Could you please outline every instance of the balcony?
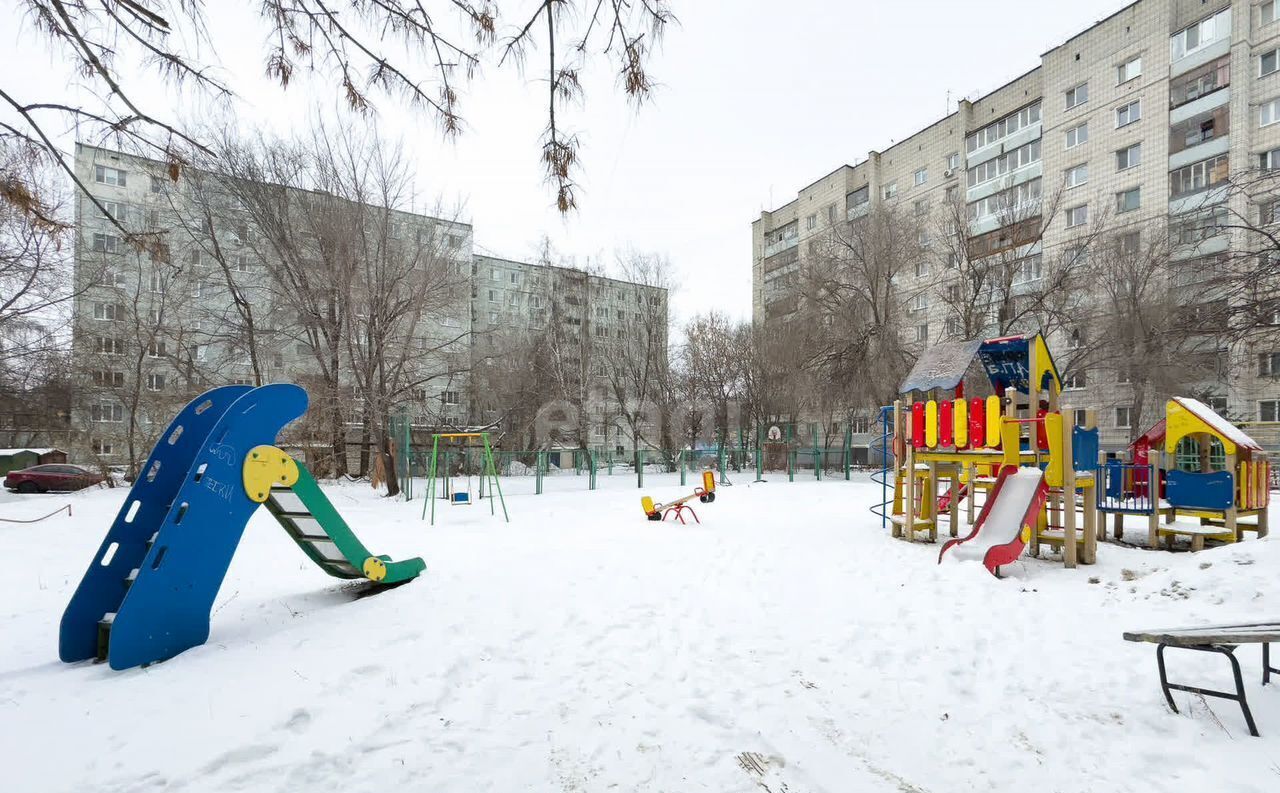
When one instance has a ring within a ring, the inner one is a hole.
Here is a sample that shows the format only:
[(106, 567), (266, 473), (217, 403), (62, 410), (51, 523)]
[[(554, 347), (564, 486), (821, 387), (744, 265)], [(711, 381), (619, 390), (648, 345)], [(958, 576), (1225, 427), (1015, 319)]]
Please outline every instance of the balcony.
[(797, 247), (799, 243), (799, 236), (788, 236), (771, 244), (766, 245), (764, 254), (765, 258), (769, 257), (786, 250)]
[(1042, 122), (1036, 121), (997, 141), (977, 149), (967, 154), (965, 158), (965, 166), (971, 168), (975, 166), (1013, 150), (1041, 137), (1042, 127)]
[(1229, 135), (1222, 135), (1197, 144), (1170, 155), (1169, 160), (1169, 170), (1174, 171), (1193, 164), (1229, 152)]
[(850, 221), (866, 216), (869, 212), (870, 208), (870, 202), (866, 201), (849, 207), (846, 213), (846, 219)]

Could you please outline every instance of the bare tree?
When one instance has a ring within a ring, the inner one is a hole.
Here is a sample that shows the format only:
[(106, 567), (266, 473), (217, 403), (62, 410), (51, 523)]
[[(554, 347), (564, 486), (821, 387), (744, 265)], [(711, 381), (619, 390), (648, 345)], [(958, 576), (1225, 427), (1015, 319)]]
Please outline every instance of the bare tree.
[(621, 407), (620, 416), (628, 430), (633, 449), (639, 450), (644, 443), (670, 452), (672, 446), (670, 415), (659, 415), (656, 422), (652, 421), (651, 408), (658, 406), (659, 392), (670, 385), (668, 362), (669, 317), (666, 299), (670, 266), (666, 259), (657, 255), (632, 251), (619, 255), (618, 262), (624, 280), (634, 285), (634, 301), (630, 308), (632, 319), (616, 328), (616, 337), (597, 345), (597, 353), (603, 361), (612, 398)]
[(685, 327), (682, 361), (682, 370), (688, 382), (691, 396), (707, 402), (713, 407), (712, 428), (719, 438), (728, 439), (730, 435), (729, 421), (730, 405), (741, 398), (746, 380), (747, 357), (745, 353), (750, 333), (749, 325), (732, 321), (727, 315), (715, 310), (694, 317)]
[(101, 274), (83, 267), (78, 284), (72, 280), (72, 235), (65, 225), (73, 215), (73, 204), (66, 192), (57, 188), (54, 176), (35, 159), (0, 140), (0, 171), (20, 193), (20, 185), (30, 185), (42, 195), (43, 209), (39, 212), (27, 211), (22, 202), (35, 200), (18, 196), (12, 201), (0, 201), (0, 387), (23, 388), (26, 381), (39, 375), (40, 364), (65, 343), (53, 329), (65, 325), (71, 301), (98, 282)]
[[(433, 4), (404, 0), (265, 0), (259, 4), (265, 74), (286, 89), (301, 75), (325, 75), (344, 104), (356, 114), (371, 115), (377, 94), (428, 114), (450, 138), (462, 130), (459, 89), (488, 61), (522, 70), (535, 49), (544, 48), (549, 101), (540, 157), (562, 212), (576, 206), (574, 174), (578, 161), (578, 139), (566, 128), (564, 109), (583, 95), (579, 74), (594, 54), (614, 64), (624, 94), (639, 104), (651, 95), (654, 84), (648, 72), (649, 57), (673, 18), (666, 0), (637, 3), (540, 0), (528, 15), (504, 27), (497, 0), (450, 0)], [(203, 2), (90, 2), (86, 0), (21, 0), (31, 25), (85, 82), (97, 101), (76, 104), (56, 97), (30, 97), (16, 75), (0, 85), (0, 106), (8, 111), (0, 121), (0, 140), (55, 162), (86, 196), (95, 203), (54, 141), (56, 127), (71, 127), (112, 139), (114, 146), (170, 163), (174, 182), (189, 159), (186, 149), (213, 150), (198, 134), (185, 131), (172, 119), (148, 109), (135, 88), (143, 70), (151, 69), (176, 86), (221, 100), (234, 100), (232, 91), (198, 55), (219, 50), (207, 26)], [(65, 223), (30, 183), (8, 170), (0, 173), (0, 198), (47, 223)], [(149, 238), (120, 228), (128, 242), (139, 245), (151, 244)]]
[[(882, 404), (893, 396), (900, 375), (905, 373), (909, 358), (901, 324), (907, 305), (899, 285), (899, 276), (926, 255), (920, 236), (921, 225), (895, 207), (878, 204), (863, 217), (835, 224), (816, 243), (807, 262), (802, 263), (800, 279), (800, 309), (792, 331), (803, 333), (802, 353), (812, 376), (825, 387), (843, 389), (842, 399), (849, 404)], [(865, 372), (877, 372), (876, 378), (865, 378)]]

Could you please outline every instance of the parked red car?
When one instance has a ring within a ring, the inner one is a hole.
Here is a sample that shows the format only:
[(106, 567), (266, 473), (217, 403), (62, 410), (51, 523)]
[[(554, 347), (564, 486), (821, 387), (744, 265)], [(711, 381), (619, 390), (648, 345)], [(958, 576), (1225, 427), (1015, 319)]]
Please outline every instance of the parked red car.
[(103, 477), (81, 466), (66, 464), (43, 464), (16, 471), (9, 472), (5, 477), (4, 484), (6, 488), (22, 493), (32, 493), (52, 491), (74, 491), (103, 482)]

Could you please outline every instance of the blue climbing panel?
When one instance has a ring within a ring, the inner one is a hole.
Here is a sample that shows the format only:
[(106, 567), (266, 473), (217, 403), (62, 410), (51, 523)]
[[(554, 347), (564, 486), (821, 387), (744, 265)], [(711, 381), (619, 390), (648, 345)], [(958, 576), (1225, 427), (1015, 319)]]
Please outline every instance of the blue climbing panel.
[(211, 390), (193, 400), (173, 420), (148, 458), (92, 560), (63, 615), (60, 627), (59, 654), (63, 661), (70, 662), (94, 658), (97, 652), (98, 625), (106, 616), (117, 612), (125, 598), (132, 571), (141, 567), (152, 537), (158, 531), (168, 509), (211, 430), (235, 401), (251, 390), (249, 386), (226, 386)]
[(1231, 507), (1234, 501), (1234, 478), (1230, 472), (1224, 471), (1200, 473), (1171, 469), (1166, 472), (1166, 499), (1171, 506), (1190, 509), (1225, 510)]
[(243, 462), (254, 446), (274, 443), (280, 430), (305, 412), (308, 402), (305, 390), (293, 384), (274, 384), (253, 389), (236, 400), (207, 434), (159, 526), (159, 531), (111, 625), (107, 660), (112, 669), (123, 669), (166, 659), (206, 641), (209, 631), (210, 610), (248, 521), (259, 504), (249, 499), (243, 487)]

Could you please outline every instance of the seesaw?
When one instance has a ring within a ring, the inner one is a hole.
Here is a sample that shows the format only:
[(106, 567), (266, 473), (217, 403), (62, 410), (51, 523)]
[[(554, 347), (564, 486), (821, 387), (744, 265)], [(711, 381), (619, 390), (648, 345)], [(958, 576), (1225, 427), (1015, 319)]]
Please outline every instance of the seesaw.
[(715, 499), (715, 473), (709, 470), (702, 473), (703, 485), (695, 488), (692, 494), (667, 503), (656, 504), (650, 496), (642, 496), (642, 507), (650, 521), (663, 521), (668, 515), (673, 513), (682, 524), (686, 523), (683, 514), (686, 510), (693, 516), (696, 522), (701, 523), (696, 513), (686, 502), (696, 498), (702, 503), (712, 503)]

